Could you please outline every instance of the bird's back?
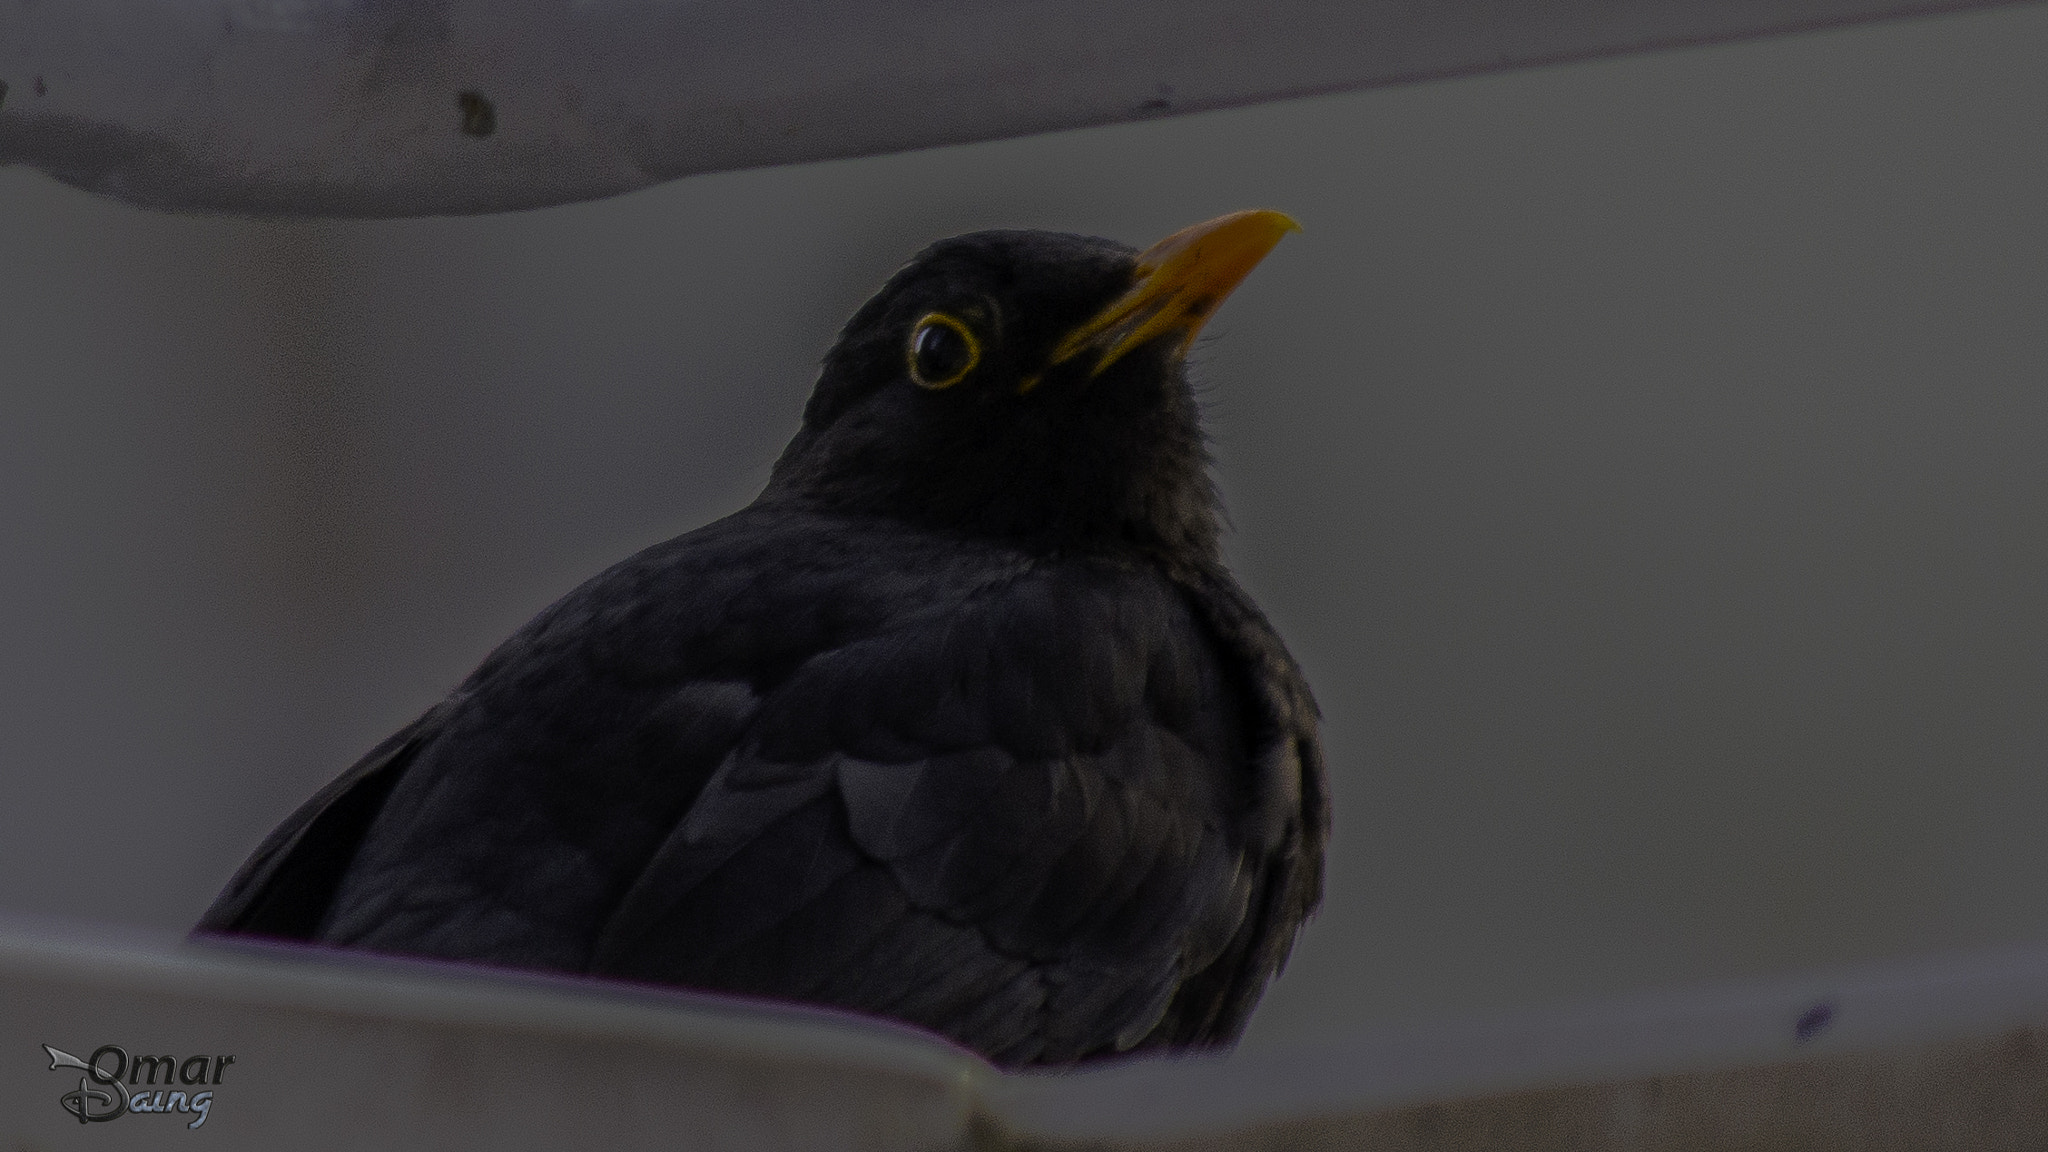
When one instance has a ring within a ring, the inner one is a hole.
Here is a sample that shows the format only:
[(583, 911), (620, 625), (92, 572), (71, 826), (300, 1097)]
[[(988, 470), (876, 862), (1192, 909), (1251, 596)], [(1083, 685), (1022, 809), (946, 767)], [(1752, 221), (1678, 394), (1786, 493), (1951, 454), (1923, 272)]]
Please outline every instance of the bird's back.
[[(1008, 1064), (1057, 1063), (1159, 1043), (1204, 1043), (1233, 1038), (1316, 897), (1322, 833), (1320, 764), (1306, 688), (1258, 613), (1220, 570), (1174, 573), (1138, 554), (1043, 555), (871, 519), (764, 504), (637, 555), (589, 581), (520, 630), (364, 778), (363, 792), (389, 794), (305, 847), (261, 852), (202, 929), (265, 931), (248, 913), (265, 890), (299, 884), (302, 934), (327, 942), (393, 952), (590, 973), (829, 1004), (923, 1024)], [(332, 892), (312, 924), (303, 890)]]

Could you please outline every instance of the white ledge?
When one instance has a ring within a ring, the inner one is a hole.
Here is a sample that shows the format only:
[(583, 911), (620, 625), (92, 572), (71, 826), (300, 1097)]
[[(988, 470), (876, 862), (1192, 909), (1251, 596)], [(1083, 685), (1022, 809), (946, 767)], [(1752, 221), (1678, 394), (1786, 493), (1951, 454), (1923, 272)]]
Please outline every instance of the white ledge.
[(1719, 3), (1463, 0), (1421, 5), (1394, 0), (1306, 0), (1270, 7), (1229, 0), (965, 0), (827, 5), (734, 0), (9, 0), (0, 21), (0, 164), (26, 163), (76, 186), (156, 209), (389, 216), (500, 211), (601, 197), (694, 173), (872, 154), (1174, 114), (1294, 96), (1874, 19), (1990, 6), (1999, 0), (1725, 0)]
[[(78, 1069), (44, 1067), (43, 1044), (84, 1060), (103, 1045), (225, 1069), (206, 1119), (209, 1149), (432, 1147), (449, 1149), (759, 1147), (791, 1149), (1116, 1148), (1185, 1140), (1206, 1148), (1261, 1147), (1288, 1136), (1377, 1145), (1427, 1107), (1434, 1130), (1484, 1122), (1515, 1149), (1628, 1147), (1659, 1123), (1685, 1131), (1734, 1111), (1806, 1148), (1865, 1147), (1875, 1130), (1949, 1133), (1926, 1147), (1975, 1147), (1971, 1140), (2048, 1137), (2039, 1025), (2048, 1019), (2048, 948), (2037, 947), (1718, 989), (1689, 989), (1506, 1017), (1385, 1030), (1324, 1047), (1180, 1059), (1151, 1058), (1064, 1074), (1002, 1075), (970, 1054), (910, 1029), (830, 1012), (718, 997), (305, 949), (217, 945), (0, 920), (0, 1093), (0, 1138), (10, 1146), (58, 1147), (81, 1125), (61, 1099), (82, 1085)], [(132, 1113), (95, 1127), (118, 1147), (143, 1146), (189, 1117)]]

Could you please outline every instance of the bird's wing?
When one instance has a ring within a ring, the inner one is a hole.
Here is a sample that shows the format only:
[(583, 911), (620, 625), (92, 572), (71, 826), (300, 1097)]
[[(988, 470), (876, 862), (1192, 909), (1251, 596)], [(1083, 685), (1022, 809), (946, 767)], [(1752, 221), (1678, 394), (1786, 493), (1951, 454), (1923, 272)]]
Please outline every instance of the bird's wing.
[(297, 809), (260, 844), (200, 919), (195, 930), (201, 933), (239, 933), (290, 939), (310, 939), (325, 915), (334, 893), (372, 821), (424, 742), (431, 738), (443, 710), (437, 706), (386, 739)]
[[(635, 555), (602, 573), (543, 611), (490, 655), (460, 689), (434, 739), (397, 785), (338, 889), (317, 937), (337, 946), (582, 972), (603, 923), (747, 729), (765, 689), (814, 654), (871, 631), (878, 620), (928, 596), (931, 571), (946, 567), (942, 548), (880, 566), (874, 556), (890, 547), (889, 535), (756, 506)], [(892, 571), (916, 574), (891, 584)]]
[(1206, 969), (1236, 938), (1261, 878), (1236, 841), (1235, 825), (1248, 801), (1242, 695), (1183, 599), (1154, 574), (1067, 566), (1024, 577), (959, 603), (941, 605), (810, 659), (765, 697), (743, 736), (607, 921), (591, 962), (595, 972), (821, 1002), (921, 1023), (1008, 1063), (1058, 1063), (1131, 1048), (1151, 1038), (1186, 974)]

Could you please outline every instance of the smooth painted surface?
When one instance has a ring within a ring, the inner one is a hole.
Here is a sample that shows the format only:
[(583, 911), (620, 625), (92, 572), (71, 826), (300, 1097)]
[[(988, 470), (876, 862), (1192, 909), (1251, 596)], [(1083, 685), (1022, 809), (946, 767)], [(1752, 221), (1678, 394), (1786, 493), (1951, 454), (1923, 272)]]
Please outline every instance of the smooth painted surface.
[(875, 0), (851, 6), (728, 0), (421, 0), (69, 0), (14, 5), (0, 21), (0, 163), (26, 163), (81, 187), (149, 207), (210, 211), (398, 216), (520, 209), (611, 195), (687, 174), (880, 153), (1161, 116), (1301, 95), (1887, 17), (1975, 7), (1998, 0), (1722, 0), (1710, 3), (1467, 0), (1418, 6), (1389, 0), (1295, 0), (1276, 6), (1228, 0)]
[[(36, 1149), (157, 1148), (174, 1139), (218, 1149), (505, 1149), (579, 1147), (937, 1152), (952, 1148), (1153, 1147), (1166, 1140), (1220, 1148), (1290, 1146), (1318, 1128), (1334, 1147), (1754, 1147), (1758, 1132), (1801, 1131), (1800, 1148), (1869, 1148), (1872, 1134), (1914, 1129), (1913, 1148), (2023, 1147), (1973, 1137), (2044, 1130), (2037, 1035), (2016, 1031), (2048, 1020), (2048, 951), (2039, 947), (1745, 985), (1678, 989), (1536, 1012), (1439, 1021), (1229, 1058), (1151, 1059), (1060, 1074), (1003, 1075), (937, 1039), (828, 1012), (300, 948), (201, 945), (14, 920), (0, 922), (0, 1048), (17, 1055), (0, 1073), (0, 1138)], [(1492, 1140), (1453, 1143), (1447, 1134), (1489, 1125)], [(1562, 1091), (1571, 1099), (1546, 1103), (1527, 1094)]]
[(960, 1145), (976, 1080), (989, 1072), (979, 1061), (923, 1036), (830, 1013), (761, 1007), (734, 1000), (493, 975), (450, 966), (120, 939), (18, 921), (0, 924), (0, 1043), (15, 1057), (0, 1074), (0, 1135), (19, 1148), (160, 1148), (178, 1140), (213, 1149), (555, 1149), (596, 1145), (609, 1149), (932, 1150)]
[(174, 930), (189, 924), (260, 836), (320, 783), (447, 690), (522, 619), (607, 562), (748, 500), (795, 422), (818, 358), (845, 316), (919, 244), (972, 227), (1031, 224), (1147, 241), (1229, 209), (1273, 205), (1305, 223), (1236, 293), (1197, 352), (1240, 569), (1302, 658), (1323, 703), (1337, 795), (1329, 903), (1255, 1019), (1246, 1054), (1399, 1024), (1717, 980), (2048, 940), (2048, 598), (2048, 334), (2048, 9), (2028, 7), (1348, 95), (957, 149), (696, 179), (605, 202), (485, 219), (287, 225), (145, 214), (14, 169), (0, 174), (0, 782), (0, 907)]

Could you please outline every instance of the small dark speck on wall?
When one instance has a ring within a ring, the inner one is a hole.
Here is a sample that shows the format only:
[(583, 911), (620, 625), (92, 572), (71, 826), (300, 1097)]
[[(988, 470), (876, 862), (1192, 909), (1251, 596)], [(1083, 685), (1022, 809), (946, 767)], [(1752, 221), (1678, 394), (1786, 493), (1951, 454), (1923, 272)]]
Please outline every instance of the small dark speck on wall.
[(496, 130), (496, 118), (494, 104), (480, 93), (475, 91), (465, 91), (458, 94), (458, 104), (461, 114), (460, 130), (463, 134), (479, 137), (487, 137)]
[(34, 76), (32, 87), (35, 95), (39, 97), (43, 96), (47, 93), (47, 88), (44, 79), (41, 75)]
[(8, 91), (8, 87), (5, 81), (0, 81), (0, 108), (4, 108), (5, 99)]
[(1798, 1017), (1794, 1029), (1796, 1039), (1801, 1042), (1809, 1041), (1828, 1027), (1832, 1020), (1835, 1009), (1831, 1003), (1821, 1002), (1809, 1008)]
[(1174, 88), (1171, 84), (1159, 84), (1156, 88), (1156, 96), (1141, 103), (1138, 108), (1141, 113), (1163, 113), (1171, 110), (1173, 106)]

